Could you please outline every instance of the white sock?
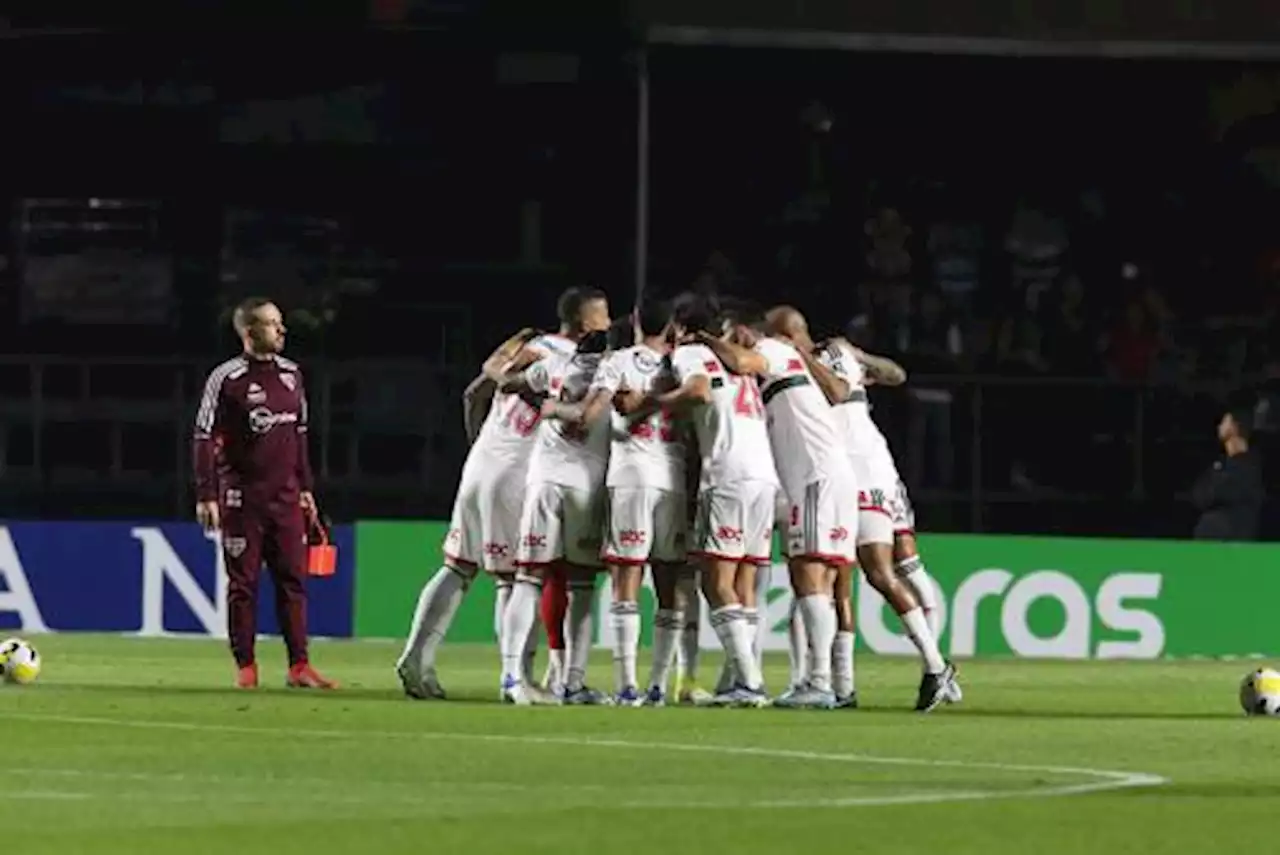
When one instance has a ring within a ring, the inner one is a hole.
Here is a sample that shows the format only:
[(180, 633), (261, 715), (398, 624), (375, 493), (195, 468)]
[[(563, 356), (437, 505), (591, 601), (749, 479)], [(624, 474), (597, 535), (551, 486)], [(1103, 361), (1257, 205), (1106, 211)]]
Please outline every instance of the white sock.
[(513, 591), (513, 582), (509, 580), (497, 579), (495, 586), (495, 599), (493, 620), (494, 624), (494, 634), (497, 641), (500, 654), (503, 648), (504, 616)]
[(521, 680), (530, 685), (534, 683), (533, 670), (535, 663), (540, 632), (537, 623), (529, 633), (523, 653), (521, 665)]
[(683, 614), (684, 620), (676, 653), (676, 660), (681, 680), (696, 682), (700, 656), (699, 633), (702, 610), (702, 599), (698, 587), (697, 573), (689, 573), (677, 581), (678, 597), (684, 604)]
[(922, 609), (918, 607), (900, 616), (910, 637), (922, 656), (926, 673), (935, 674), (940, 673), (946, 669), (946, 663), (939, 650), (936, 639), (931, 631)]
[(638, 605), (633, 601), (614, 601), (610, 609), (611, 627), (613, 634), (613, 660), (616, 691), (637, 687), (637, 656), (640, 632), (640, 619)]
[(895, 569), (900, 579), (907, 583), (914, 593), (924, 613), (930, 629), (935, 639), (940, 637), (939, 614), (936, 589), (931, 578), (925, 568), (919, 555), (902, 560), (895, 565)]
[(855, 634), (852, 632), (838, 631), (832, 653), (832, 687), (837, 697), (847, 697), (856, 690), (854, 655)]
[(549, 648), (547, 667), (544, 676), (543, 684), (548, 690), (552, 690), (563, 687), (564, 679), (566, 675), (566, 658), (564, 649), (555, 649)]
[(566, 642), (566, 656), (568, 667), (563, 680), (566, 691), (570, 692), (578, 690), (584, 687), (592, 639), (592, 611), (594, 588), (593, 582), (581, 583), (576, 582), (570, 584), (569, 588)]
[(762, 564), (757, 566), (756, 581), (756, 607), (757, 617), (756, 630), (753, 640), (753, 650), (758, 668), (763, 676), (765, 644), (766, 638), (771, 630), (767, 622), (768, 606), (768, 593), (770, 589), (772, 580), (772, 564)]
[(725, 651), (727, 661), (732, 661), (734, 670), (741, 680), (736, 681), (748, 688), (759, 689), (761, 684), (761, 678), (751, 653), (747, 627), (741, 605), (734, 604), (713, 610), (711, 614), (711, 623)]
[(421, 670), (434, 668), (436, 653), (466, 592), (475, 572), (473, 568), (470, 572), (446, 565), (438, 570), (423, 588), (417, 602), (408, 639), (396, 666), (407, 663), (413, 668)]
[(808, 595), (800, 599), (799, 607), (808, 637), (808, 685), (820, 691), (831, 691), (831, 680), (832, 649), (834, 644), (837, 624), (834, 605), (830, 595)]
[(649, 687), (657, 687), (664, 695), (668, 689), (669, 676), (684, 623), (683, 613), (679, 611), (660, 609), (655, 613), (654, 626), (653, 659), (651, 672), (648, 683)]
[(760, 646), (760, 615), (756, 608), (743, 607), (743, 615), (750, 644), (751, 655), (757, 672), (763, 674)]
[(504, 679), (520, 679), (522, 661), (528, 637), (535, 627), (541, 593), (541, 581), (519, 576), (512, 588), (509, 601), (503, 615), (503, 623), (501, 635), (501, 647)]
[(797, 598), (793, 598), (790, 608), (789, 626), (788, 630), (790, 677), (790, 687), (800, 687), (808, 680), (808, 635), (805, 628), (803, 617), (799, 612), (799, 602)]

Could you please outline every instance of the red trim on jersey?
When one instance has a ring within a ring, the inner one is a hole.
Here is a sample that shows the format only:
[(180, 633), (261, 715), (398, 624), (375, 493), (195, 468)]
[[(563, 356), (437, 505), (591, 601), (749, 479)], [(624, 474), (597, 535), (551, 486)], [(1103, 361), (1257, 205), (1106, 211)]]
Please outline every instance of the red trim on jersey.
[(840, 556), (818, 553), (802, 553), (795, 555), (788, 555), (787, 558), (791, 560), (805, 560), (818, 561), (829, 564), (840, 566), (845, 566), (856, 564), (856, 559)]
[(859, 512), (867, 512), (867, 511), (880, 513), (892, 519), (892, 513), (883, 507), (879, 506), (865, 505), (859, 505)]
[(516, 560), (512, 562), (514, 567), (523, 568), (532, 568), (539, 569), (548, 567), (560, 563), (563, 559), (558, 557), (547, 561), (526, 561)]
[(739, 562), (740, 563), (771, 563), (771, 557), (751, 556), (732, 556), (701, 550), (689, 550), (686, 554), (690, 557), (709, 558), (715, 560)]
[(916, 532), (913, 528), (903, 528), (899, 529), (895, 528), (894, 533), (895, 536), (906, 534), (910, 535), (915, 536)]
[(643, 566), (651, 562), (647, 559), (640, 559), (626, 558), (609, 554), (601, 554), (601, 560), (609, 564), (613, 564), (621, 566)]
[(444, 551), (443, 556), (446, 562), (450, 562), (460, 567), (460, 569), (475, 568), (479, 568), (480, 564), (477, 562), (469, 561)]

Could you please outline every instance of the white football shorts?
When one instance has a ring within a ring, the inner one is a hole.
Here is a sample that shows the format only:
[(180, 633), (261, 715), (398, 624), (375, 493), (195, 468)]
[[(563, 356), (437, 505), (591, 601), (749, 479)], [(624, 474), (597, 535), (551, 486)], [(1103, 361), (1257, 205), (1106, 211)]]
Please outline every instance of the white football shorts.
[(527, 485), (520, 521), (515, 563), (520, 566), (540, 567), (562, 560), (572, 564), (588, 567), (600, 566), (605, 503), (603, 490), (586, 491), (546, 482)]
[(686, 556), (688, 498), (683, 492), (639, 487), (615, 487), (608, 490), (608, 521), (602, 558), (607, 563), (621, 565), (642, 565), (654, 562), (671, 564), (683, 562)]
[(470, 459), (463, 471), (442, 552), (448, 560), (465, 565), (473, 565), (493, 574), (513, 572), (522, 506), (524, 475), (524, 461), (514, 465), (471, 465)]
[(850, 461), (854, 469), (858, 491), (858, 524), (857, 545), (880, 544), (891, 545), (894, 541), (894, 526), (892, 503), (897, 491), (898, 479), (895, 471), (887, 474), (873, 468), (867, 458), (862, 456), (851, 456)]
[(713, 486), (703, 490), (698, 497), (698, 511), (690, 553), (705, 558), (766, 563), (771, 560), (771, 546), (777, 485), (766, 481), (741, 481), (733, 483)]
[(916, 527), (916, 519), (913, 506), (909, 497), (905, 483), (899, 480), (890, 503), (889, 509), (895, 534), (914, 534)]
[(852, 478), (828, 478), (807, 484), (798, 500), (792, 496), (787, 537), (787, 555), (824, 561), (834, 565), (855, 563), (858, 520), (856, 484)]

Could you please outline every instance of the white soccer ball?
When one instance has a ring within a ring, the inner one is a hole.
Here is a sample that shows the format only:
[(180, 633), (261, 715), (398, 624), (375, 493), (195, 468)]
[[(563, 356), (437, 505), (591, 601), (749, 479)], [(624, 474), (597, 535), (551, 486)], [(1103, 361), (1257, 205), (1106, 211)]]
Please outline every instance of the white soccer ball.
[(35, 682), (41, 670), (42, 659), (36, 649), (29, 643), (21, 639), (11, 638), (0, 643), (0, 677), (5, 683), (25, 685)]
[(1280, 672), (1265, 667), (1251, 673), (1244, 678), (1240, 690), (1240, 701), (1245, 714), (1253, 716), (1280, 716)]

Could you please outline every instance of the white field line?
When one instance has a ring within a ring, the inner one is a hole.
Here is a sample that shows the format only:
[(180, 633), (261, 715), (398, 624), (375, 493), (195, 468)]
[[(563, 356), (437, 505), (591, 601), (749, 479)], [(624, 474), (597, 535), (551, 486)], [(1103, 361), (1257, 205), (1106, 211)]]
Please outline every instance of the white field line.
[[(786, 808), (820, 808), (897, 805), (1024, 798), (1051, 798), (1169, 784), (1169, 779), (1154, 774), (1079, 767), (891, 757), (857, 754), (841, 754), (745, 746), (718, 745), (449, 732), (351, 731), (320, 729), (269, 728), (168, 721), (139, 721), (98, 717), (8, 713), (0, 712), (0, 719), (148, 730), (162, 730), (266, 736), (287, 734), (293, 737), (367, 740), (371, 738), (398, 739), (413, 741), (467, 741), (521, 745), (562, 745), (566, 747), (715, 754), (725, 756), (776, 758), (820, 763), (979, 770), (1086, 778), (1077, 783), (1004, 790), (977, 790), (907, 793), (879, 796), (826, 797), (822, 799), (735, 801), (733, 807)], [(729, 807), (727, 802), (628, 802), (623, 807), (670, 808)]]

